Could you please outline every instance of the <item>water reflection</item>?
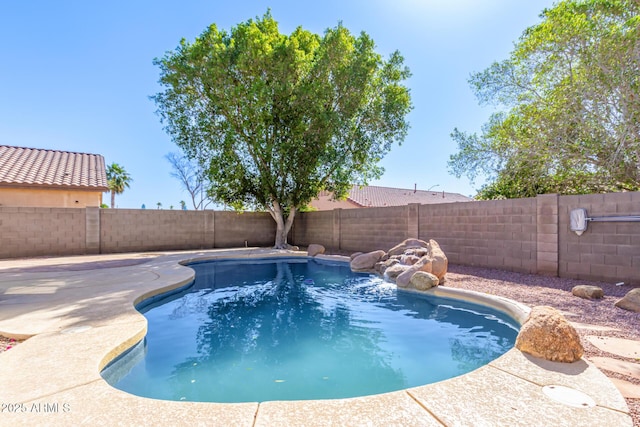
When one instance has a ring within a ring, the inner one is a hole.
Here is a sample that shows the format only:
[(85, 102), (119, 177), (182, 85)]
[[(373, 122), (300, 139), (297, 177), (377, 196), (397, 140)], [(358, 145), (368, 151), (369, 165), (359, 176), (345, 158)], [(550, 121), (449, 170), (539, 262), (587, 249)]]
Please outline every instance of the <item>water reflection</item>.
[(147, 308), (145, 315), (149, 318), (148, 351), (143, 362), (137, 364), (116, 386), (130, 392), (163, 399), (226, 402), (335, 398), (380, 393), (428, 383), (462, 374), (485, 364), (511, 348), (517, 332), (507, 319), (480, 307), (424, 297), (404, 292), (396, 292), (395, 286), (369, 275), (350, 272), (348, 267), (303, 260), (264, 260), (260, 262), (214, 262), (191, 265), (196, 271), (196, 281), (189, 290)]

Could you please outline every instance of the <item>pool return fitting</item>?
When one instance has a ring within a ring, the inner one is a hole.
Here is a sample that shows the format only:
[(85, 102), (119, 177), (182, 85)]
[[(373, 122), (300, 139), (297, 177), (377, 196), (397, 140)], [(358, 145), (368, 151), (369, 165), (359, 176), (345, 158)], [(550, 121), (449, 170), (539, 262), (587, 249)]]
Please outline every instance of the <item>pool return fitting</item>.
[(575, 232), (579, 237), (587, 228), (588, 222), (640, 222), (640, 215), (612, 216), (588, 217), (586, 209), (582, 208), (570, 210), (570, 230)]

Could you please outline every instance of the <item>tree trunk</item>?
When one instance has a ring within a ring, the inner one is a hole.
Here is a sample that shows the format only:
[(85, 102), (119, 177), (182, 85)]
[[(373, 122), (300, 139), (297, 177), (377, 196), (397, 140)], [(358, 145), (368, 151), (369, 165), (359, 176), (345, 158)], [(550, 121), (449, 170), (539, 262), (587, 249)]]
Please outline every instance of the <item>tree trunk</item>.
[(112, 209), (115, 208), (115, 191), (113, 190), (111, 190), (111, 207)]
[(290, 247), (287, 241), (287, 237), (291, 229), (297, 208), (292, 208), (285, 221), (283, 210), (278, 202), (273, 202), (273, 209), (269, 211), (276, 223), (276, 233), (274, 247), (276, 249), (286, 249)]

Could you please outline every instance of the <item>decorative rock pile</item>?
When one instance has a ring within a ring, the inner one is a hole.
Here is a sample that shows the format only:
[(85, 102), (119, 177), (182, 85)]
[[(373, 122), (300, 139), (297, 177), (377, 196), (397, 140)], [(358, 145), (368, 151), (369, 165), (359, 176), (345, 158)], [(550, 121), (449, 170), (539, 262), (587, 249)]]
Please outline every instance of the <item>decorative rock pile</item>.
[(436, 241), (432, 239), (428, 242), (414, 238), (410, 238), (392, 248), (387, 252), (380, 250), (367, 253), (356, 253), (351, 256), (351, 269), (355, 271), (370, 271), (374, 270), (388, 279), (395, 282), (399, 287), (412, 288), (419, 290), (425, 290), (438, 285), (443, 282), (448, 266), (448, 259)]
[[(425, 290), (443, 283), (448, 266), (448, 259), (436, 241), (432, 240), (428, 242), (412, 238), (405, 241), (386, 252), (380, 250), (367, 253), (354, 253), (351, 257), (351, 269), (355, 271), (375, 271), (394, 281), (400, 287)], [(516, 340), (516, 348), (523, 352), (551, 361), (571, 363), (580, 359), (584, 352), (578, 333), (559, 311), (546, 305), (532, 308), (529, 316), (521, 328)], [(573, 293), (578, 296), (591, 299), (602, 298), (602, 289), (590, 286), (575, 287)]]

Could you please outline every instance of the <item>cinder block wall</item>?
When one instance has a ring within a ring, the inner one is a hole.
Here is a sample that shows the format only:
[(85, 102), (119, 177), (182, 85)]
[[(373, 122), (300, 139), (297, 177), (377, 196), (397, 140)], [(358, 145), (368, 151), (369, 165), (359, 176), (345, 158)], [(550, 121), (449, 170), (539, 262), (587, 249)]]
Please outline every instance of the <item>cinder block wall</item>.
[(292, 230), (291, 239), (296, 245), (307, 246), (312, 243), (320, 244), (328, 248), (338, 249), (340, 245), (338, 241), (333, 239), (334, 227), (333, 228), (334, 215), (339, 218), (342, 208), (329, 211), (321, 211), (313, 212), (311, 216), (310, 213), (297, 213)]
[(536, 198), (428, 205), (413, 205), (389, 208), (369, 208), (353, 210), (334, 210), (332, 215), (327, 212), (311, 212), (300, 214), (295, 224), (293, 243), (302, 246), (318, 242), (333, 250), (348, 252), (387, 249), (408, 237), (418, 237), (424, 240), (433, 239), (437, 240), (452, 263), (488, 267), (513, 271), (590, 280), (621, 281), (636, 285), (640, 284), (640, 222), (590, 222), (587, 230), (581, 237), (569, 230), (569, 212), (576, 208), (585, 208), (591, 217), (604, 216), (640, 215), (640, 192), (576, 196), (541, 195)]
[(301, 214), (295, 224), (294, 243), (303, 246), (313, 243), (319, 243), (331, 249), (344, 252), (355, 251), (387, 250), (409, 237), (418, 237), (425, 240), (434, 239), (438, 241), (452, 263), (483, 266), (535, 273), (537, 265), (536, 218), (537, 199), (519, 199), (515, 200), (427, 205), (411, 205), (399, 207), (370, 208), (347, 210), (336, 209), (332, 212), (310, 212)]
[(225, 248), (226, 247), (240, 247), (245, 246), (245, 241), (247, 246), (273, 246), (275, 241), (276, 226), (275, 222), (269, 213), (244, 212), (242, 213), (226, 211), (215, 211), (215, 237), (214, 239), (215, 247)]
[(73, 255), (85, 253), (86, 237), (85, 208), (46, 208), (24, 207), (0, 207), (0, 258), (11, 258), (29, 256), (40, 256)]
[(268, 213), (249, 213), (198, 211), (79, 208), (24, 208), (0, 207), (0, 258), (111, 253), (162, 250), (178, 250), (254, 246), (273, 246), (275, 234), (275, 223)]
[(142, 210), (138, 209), (101, 209), (100, 214), (100, 253), (111, 253), (162, 250), (189, 249), (205, 249), (214, 247), (213, 230), (213, 211)]
[(563, 277), (632, 283), (640, 285), (640, 222), (588, 222), (587, 230), (580, 236), (570, 230), (569, 211), (578, 208), (585, 208), (589, 217), (640, 215), (640, 192), (635, 192), (602, 194), (559, 197), (559, 275)]
[(340, 210), (340, 249), (347, 251), (358, 251), (387, 250), (406, 238), (407, 234), (407, 226), (408, 206), (397, 207), (353, 209)]
[(276, 224), (268, 213), (212, 211), (135, 210), (117, 209), (119, 210), (101, 210), (101, 253), (159, 250), (202, 249), (250, 246), (271, 246), (274, 242)]
[[(417, 205), (301, 213), (297, 215), (289, 243), (304, 246), (317, 242), (332, 250), (348, 252), (388, 249), (408, 237), (437, 240), (452, 263), (566, 277), (640, 284), (640, 222), (590, 222), (583, 235), (579, 236), (569, 230), (569, 212), (576, 208), (586, 208), (589, 217), (640, 215), (640, 192), (577, 196), (540, 195), (536, 198), (433, 205)], [(162, 250), (170, 250), (273, 245), (276, 225), (268, 213), (246, 213), (202, 211), (141, 210), (82, 208), (24, 208), (0, 207), (0, 258)]]
[(535, 272), (537, 267), (536, 222), (536, 199), (514, 199), (501, 201), (484, 201), (469, 203), (456, 203), (437, 205), (420, 205), (419, 218), (419, 237), (424, 240), (435, 239), (448, 256), (450, 263), (498, 268), (529, 273)]

